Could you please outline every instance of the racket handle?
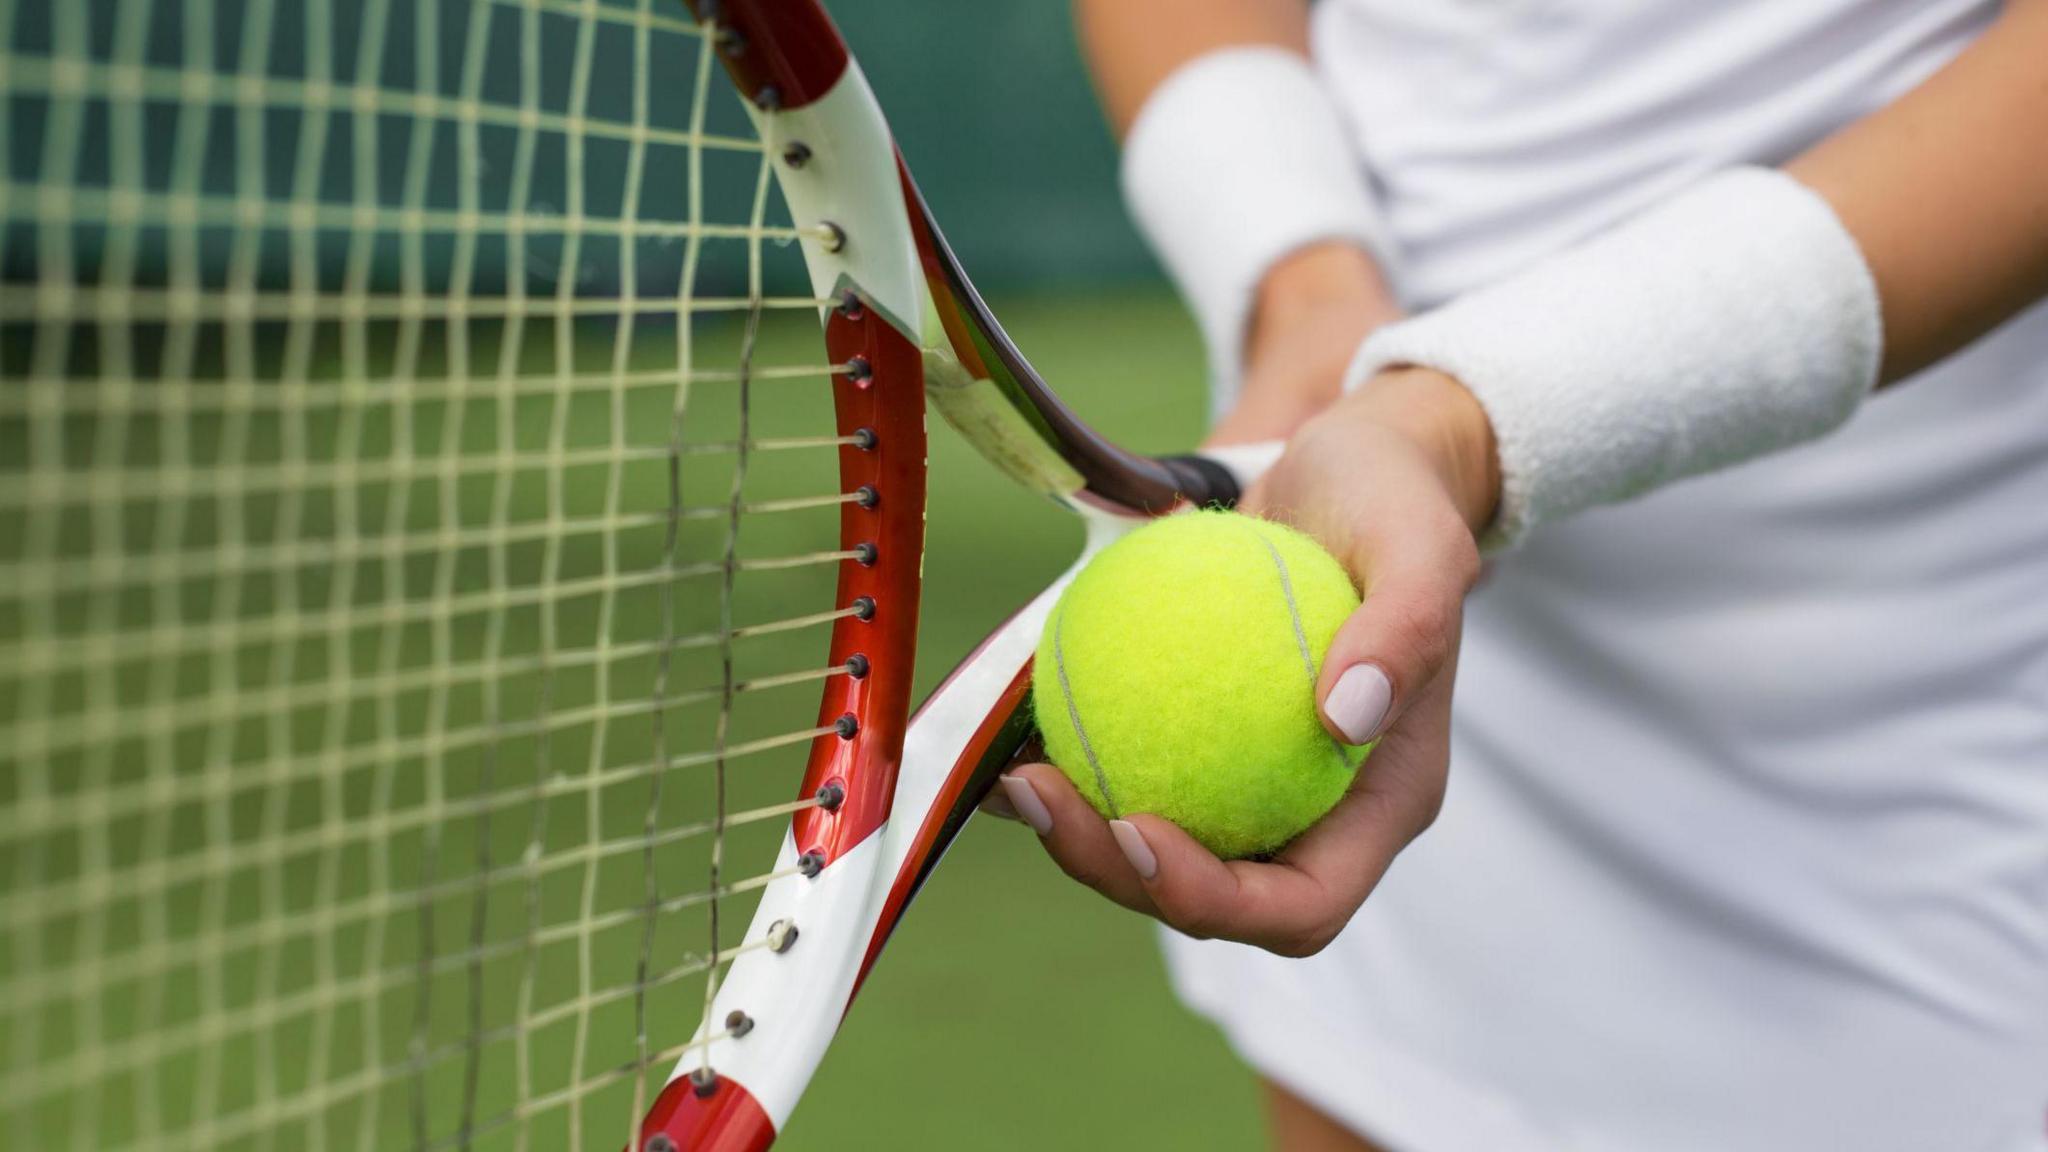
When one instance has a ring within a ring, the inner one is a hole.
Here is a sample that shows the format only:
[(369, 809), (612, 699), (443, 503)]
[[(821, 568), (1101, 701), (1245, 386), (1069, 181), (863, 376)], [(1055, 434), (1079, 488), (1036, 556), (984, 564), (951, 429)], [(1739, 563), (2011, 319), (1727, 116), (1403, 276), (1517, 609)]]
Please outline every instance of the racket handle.
[(1162, 458), (1163, 462), (1182, 480), (1181, 489), (1194, 503), (1234, 506), (1247, 488), (1277, 461), (1285, 446), (1283, 441), (1272, 440), (1207, 448), (1199, 455), (1185, 455)]

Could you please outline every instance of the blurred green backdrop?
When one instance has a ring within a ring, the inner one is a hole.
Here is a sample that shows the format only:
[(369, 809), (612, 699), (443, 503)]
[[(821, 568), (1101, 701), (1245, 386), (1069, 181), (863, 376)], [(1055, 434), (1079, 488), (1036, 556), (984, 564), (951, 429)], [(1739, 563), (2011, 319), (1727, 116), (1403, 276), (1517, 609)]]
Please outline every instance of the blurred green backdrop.
[(1116, 147), (1097, 106), (1077, 48), (1067, 0), (828, 0), (830, 8), (878, 94), (908, 162), (962, 259), (983, 288), (1069, 288), (1157, 281), (1157, 269), (1124, 211), (1116, 189)]

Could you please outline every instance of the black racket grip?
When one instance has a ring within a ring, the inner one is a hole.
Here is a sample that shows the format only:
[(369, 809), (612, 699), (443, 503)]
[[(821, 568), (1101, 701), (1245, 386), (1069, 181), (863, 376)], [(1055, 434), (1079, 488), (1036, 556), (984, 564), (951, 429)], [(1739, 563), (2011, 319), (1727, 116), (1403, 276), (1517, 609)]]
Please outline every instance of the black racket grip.
[(1236, 475), (1217, 461), (1201, 455), (1188, 454), (1156, 458), (1171, 475), (1182, 498), (1199, 506), (1234, 507), (1243, 494)]

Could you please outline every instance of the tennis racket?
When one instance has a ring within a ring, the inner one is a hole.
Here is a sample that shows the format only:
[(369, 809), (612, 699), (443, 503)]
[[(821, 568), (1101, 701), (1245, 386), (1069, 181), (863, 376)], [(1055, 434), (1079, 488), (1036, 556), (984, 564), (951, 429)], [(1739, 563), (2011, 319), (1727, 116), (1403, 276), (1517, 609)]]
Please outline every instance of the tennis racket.
[(0, 0), (0, 927), (0, 1124), (26, 1148), (762, 1149), (781, 1131), (889, 933), (1027, 732), (1030, 652), (1060, 582), (1017, 612), (911, 716), (932, 407), (1005, 473), (1086, 520), (1088, 549), (1177, 506), (1230, 501), (1272, 451), (1156, 460), (1119, 450), (1065, 409), (991, 316), (931, 219), (856, 62), (813, 0)]

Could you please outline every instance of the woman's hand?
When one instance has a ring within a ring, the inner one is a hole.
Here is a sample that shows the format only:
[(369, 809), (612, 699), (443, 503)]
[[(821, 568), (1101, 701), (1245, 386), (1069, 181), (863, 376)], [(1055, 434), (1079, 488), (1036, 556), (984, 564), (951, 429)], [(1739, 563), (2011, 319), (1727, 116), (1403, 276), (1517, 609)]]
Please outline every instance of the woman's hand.
[(1105, 823), (1056, 768), (1041, 763), (1020, 765), (1002, 778), (1002, 797), (1038, 834), (1063, 871), (1123, 905), (1156, 917), (1188, 935), (1232, 939), (1295, 957), (1319, 952), (1346, 925), (1400, 850), (1432, 822), (1444, 793), (1452, 687), (1464, 597), (1480, 572), (1474, 534), (1491, 518), (1498, 487), (1490, 428), (1476, 400), (1452, 379), (1426, 370), (1385, 373), (1303, 425), (1280, 461), (1248, 495), (1244, 509), (1308, 530), (1345, 563), (1365, 593), (1363, 604), (1340, 629), (1324, 660), (1316, 693), (1327, 730), (1350, 745), (1379, 740), (1348, 795), (1328, 815), (1269, 861), (1220, 861), (1179, 828), (1151, 814)]
[(1400, 318), (1400, 312), (1370, 255), (1345, 241), (1307, 246), (1277, 262), (1261, 282), (1246, 334), (1244, 385), (1235, 407), (1214, 428), (1208, 443), (1226, 444), (1285, 439), (1338, 398), (1344, 373), (1362, 341), (1375, 329)]

